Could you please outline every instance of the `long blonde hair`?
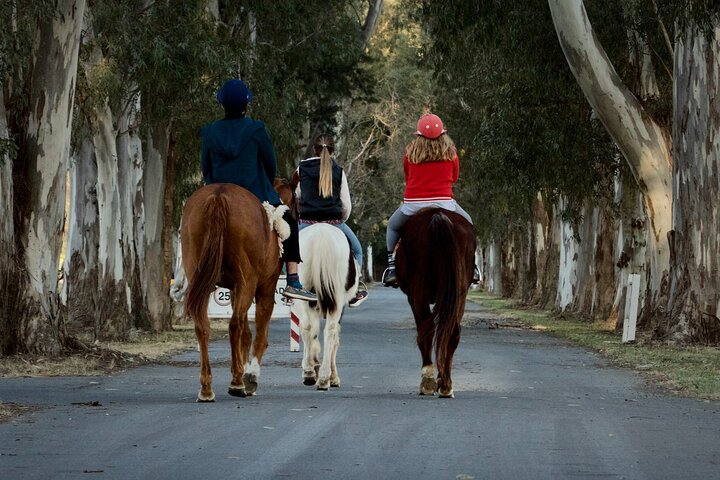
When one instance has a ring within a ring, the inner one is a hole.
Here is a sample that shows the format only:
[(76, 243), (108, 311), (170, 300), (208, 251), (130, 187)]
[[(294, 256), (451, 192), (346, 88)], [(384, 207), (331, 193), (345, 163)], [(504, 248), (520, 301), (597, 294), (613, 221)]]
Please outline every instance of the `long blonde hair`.
[(328, 134), (320, 134), (315, 140), (313, 147), (314, 153), (320, 157), (320, 167), (318, 187), (321, 198), (327, 198), (331, 197), (333, 193), (332, 170), (332, 160), (331, 155), (334, 151), (335, 145), (333, 137)]
[(428, 162), (449, 161), (455, 160), (456, 150), (453, 140), (446, 134), (444, 134), (435, 139), (430, 139), (423, 136), (419, 135), (409, 144), (406, 150), (406, 154), (409, 162), (415, 164)]

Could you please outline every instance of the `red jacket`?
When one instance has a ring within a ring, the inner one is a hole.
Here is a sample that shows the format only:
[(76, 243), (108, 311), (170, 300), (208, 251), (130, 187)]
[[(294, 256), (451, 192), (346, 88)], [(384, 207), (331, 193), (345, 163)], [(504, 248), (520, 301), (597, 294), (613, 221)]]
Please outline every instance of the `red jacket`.
[(403, 160), (404, 173), (406, 184), (404, 199), (405, 202), (420, 202), (425, 201), (448, 200), (453, 199), (453, 194), (452, 185), (459, 179), (459, 160), (457, 154), (452, 161), (427, 162), (416, 164), (410, 163), (406, 155)]

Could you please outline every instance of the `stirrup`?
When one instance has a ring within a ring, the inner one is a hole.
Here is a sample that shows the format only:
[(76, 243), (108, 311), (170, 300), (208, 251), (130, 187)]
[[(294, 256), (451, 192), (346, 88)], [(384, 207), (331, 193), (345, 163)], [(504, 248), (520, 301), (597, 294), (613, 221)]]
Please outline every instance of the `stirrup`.
[(382, 282), (384, 286), (389, 287), (398, 288), (397, 281), (396, 273), (394, 268), (387, 267), (383, 273)]

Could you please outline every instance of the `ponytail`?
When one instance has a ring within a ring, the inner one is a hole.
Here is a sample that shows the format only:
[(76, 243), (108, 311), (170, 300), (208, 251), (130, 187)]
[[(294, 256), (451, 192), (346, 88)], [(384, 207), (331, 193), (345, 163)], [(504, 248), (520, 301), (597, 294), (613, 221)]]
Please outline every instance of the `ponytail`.
[(314, 143), (314, 153), (320, 157), (320, 168), (318, 186), (319, 193), (321, 198), (330, 198), (333, 194), (333, 162), (331, 156), (335, 146), (333, 138), (330, 135), (324, 134), (317, 137)]
[(331, 197), (333, 193), (332, 174), (332, 160), (329, 152), (327, 146), (323, 146), (320, 156), (320, 169), (318, 186), (321, 198), (327, 198)]

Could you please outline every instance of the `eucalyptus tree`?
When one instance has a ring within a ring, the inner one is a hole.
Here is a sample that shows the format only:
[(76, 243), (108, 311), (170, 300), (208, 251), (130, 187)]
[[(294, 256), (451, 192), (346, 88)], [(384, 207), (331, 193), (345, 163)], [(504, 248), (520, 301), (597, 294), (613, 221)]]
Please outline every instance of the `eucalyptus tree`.
[[(648, 259), (646, 265), (645, 316), (651, 315), (654, 330), (677, 340), (720, 341), (720, 326), (716, 320), (719, 305), (720, 275), (717, 264), (720, 245), (717, 239), (718, 169), (718, 120), (712, 114), (712, 100), (718, 93), (717, 73), (719, 20), (720, 7), (711, 2), (693, 1), (653, 2), (649, 5), (631, 2), (636, 11), (652, 8), (650, 17), (656, 20), (670, 56), (672, 92), (672, 116), (668, 118), (648, 110), (617, 74), (593, 30), (582, 1), (566, 2), (549, 0), (554, 23), (569, 65), (593, 108), (621, 150), (644, 196), (646, 211), (650, 224), (647, 240)], [(678, 29), (669, 34), (664, 25), (675, 25)]]
[[(2, 153), (3, 161), (2, 203), (3, 219), (1, 283), (7, 289), (0, 298), (0, 333), (2, 354), (23, 351), (57, 353), (64, 348), (65, 336), (63, 315), (60, 306), (58, 271), (64, 222), (66, 171), (69, 154), (81, 29), (85, 5), (85, 0), (29, 1), (21, 2), (2, 2), (0, 15), (9, 22), (0, 35), (3, 119), (0, 123), (0, 136), (4, 137)], [(8, 164), (13, 171), (10, 180)]]

